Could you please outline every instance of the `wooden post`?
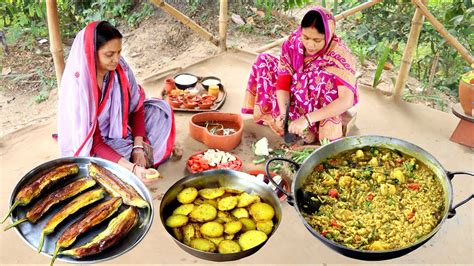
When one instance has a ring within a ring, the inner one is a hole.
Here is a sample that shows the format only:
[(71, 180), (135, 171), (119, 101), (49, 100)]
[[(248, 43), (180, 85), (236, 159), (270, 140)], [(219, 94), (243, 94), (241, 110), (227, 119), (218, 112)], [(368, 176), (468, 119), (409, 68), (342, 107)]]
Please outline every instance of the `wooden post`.
[[(335, 16), (336, 21), (338, 21), (356, 13), (360, 11), (368, 8), (382, 1), (380, 0), (371, 0), (367, 2), (348, 10), (343, 12), (342, 13)], [(288, 37), (288, 36), (281, 38), (269, 44), (263, 46), (255, 50), (258, 53), (260, 53), (282, 44)]]
[(161, 0), (151, 0), (152, 3), (158, 7), (162, 9), (168, 13), (173, 16), (182, 23), (197, 33), (206, 40), (210, 41), (212, 43), (217, 46), (219, 45), (219, 40), (214, 37), (213, 35), (197, 24), (188, 17), (168, 4)]
[(421, 12), (426, 18), (433, 26), (446, 40), (451, 46), (457, 50), (460, 54), (469, 64), (469, 65), (474, 63), (474, 58), (470, 54), (468, 50), (454, 37), (450, 34), (438, 20), (431, 14), (426, 6), (419, 0), (413, 0), (413, 3), (419, 8)]
[(59, 21), (57, 13), (57, 5), (56, 0), (47, 0), (46, 3), (47, 18), (48, 28), (50, 43), (50, 50), (52, 54), (54, 63), (57, 82), (58, 88), (59, 88), (65, 66), (63, 50), (62, 44), (59, 27)]
[(219, 44), (220, 52), (225, 52), (227, 48), (226, 45), (227, 26), (228, 24), (228, 17), (227, 13), (228, 9), (228, 1), (226, 0), (220, 0), (220, 4), (219, 25)]
[[(405, 87), (408, 76), (413, 58), (413, 55), (416, 49), (418, 42), (419, 37), (423, 24), (424, 18), (419, 8), (416, 8), (415, 14), (414, 14), (408, 40), (406, 45), (401, 63), (400, 69), (398, 75), (394, 89), (394, 97), (400, 98), (402, 91)], [(422, 1), (428, 1), (424, 0)]]

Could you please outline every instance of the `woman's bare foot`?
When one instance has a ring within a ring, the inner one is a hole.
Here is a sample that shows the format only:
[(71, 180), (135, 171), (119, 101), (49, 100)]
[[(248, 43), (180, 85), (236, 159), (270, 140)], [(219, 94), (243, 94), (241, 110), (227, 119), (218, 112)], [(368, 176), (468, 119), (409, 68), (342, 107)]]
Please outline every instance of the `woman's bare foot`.
[(312, 144), (316, 142), (317, 141), (316, 134), (312, 132), (309, 132), (305, 133), (302, 137), (302, 138), (305, 144)]
[(183, 155), (183, 149), (182, 149), (180, 144), (179, 143), (175, 143), (174, 148), (172, 152), (171, 159), (173, 161), (177, 161), (181, 159)]

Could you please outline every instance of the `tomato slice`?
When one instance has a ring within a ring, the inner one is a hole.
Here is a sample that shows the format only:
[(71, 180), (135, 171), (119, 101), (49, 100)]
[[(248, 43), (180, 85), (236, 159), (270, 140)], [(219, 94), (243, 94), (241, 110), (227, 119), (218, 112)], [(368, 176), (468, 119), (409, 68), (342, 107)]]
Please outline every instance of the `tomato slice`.
[(338, 193), (337, 189), (332, 188), (332, 190), (331, 188), (328, 192), (328, 195), (333, 198), (337, 198), (338, 197)]
[(407, 185), (407, 188), (411, 190), (419, 190), (421, 187), (421, 185), (417, 183), (411, 183)]

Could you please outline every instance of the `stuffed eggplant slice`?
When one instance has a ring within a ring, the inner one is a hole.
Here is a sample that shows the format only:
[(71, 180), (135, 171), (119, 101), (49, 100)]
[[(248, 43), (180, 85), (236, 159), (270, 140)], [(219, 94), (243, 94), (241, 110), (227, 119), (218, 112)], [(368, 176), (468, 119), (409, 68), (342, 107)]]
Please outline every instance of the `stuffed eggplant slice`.
[(29, 210), (24, 218), (18, 220), (5, 228), (4, 231), (16, 226), (26, 221), (31, 223), (35, 223), (53, 206), (84, 191), (89, 188), (95, 185), (96, 181), (88, 177), (83, 177), (56, 190), (47, 195), (45, 198), (39, 201)]
[(58, 167), (43, 175), (39, 177), (39, 178), (28, 184), (19, 191), (15, 197), (15, 201), (6, 216), (1, 223), (5, 222), (6, 219), (10, 216), (14, 209), (18, 206), (24, 206), (28, 205), (31, 201), (40, 195), (46, 188), (65, 177), (73, 174), (77, 174), (79, 170), (78, 164), (67, 164)]
[(115, 244), (125, 236), (126, 236), (131, 229), (137, 224), (139, 216), (138, 215), (138, 211), (133, 207), (129, 207), (128, 209), (120, 213), (118, 216), (111, 220), (107, 228), (88, 243), (82, 246), (60, 252), (61, 255), (66, 255), (71, 256), (76, 258), (80, 258), (96, 254), (110, 247)]
[(115, 197), (100, 204), (92, 208), (80, 219), (68, 228), (61, 236), (57, 241), (55, 249), (51, 263), (52, 266), (56, 257), (56, 256), (60, 249), (66, 248), (72, 245), (76, 240), (78, 236), (87, 231), (94, 226), (99, 224), (111, 216), (119, 209), (122, 204), (122, 199), (118, 197)]
[(51, 218), (45, 226), (42, 231), (38, 248), (38, 252), (41, 252), (43, 245), (45, 236), (53, 232), (58, 225), (68, 217), (76, 212), (80, 209), (93, 203), (103, 198), (105, 193), (104, 189), (100, 188), (100, 189), (93, 190), (85, 193), (79, 196), (70, 202)]

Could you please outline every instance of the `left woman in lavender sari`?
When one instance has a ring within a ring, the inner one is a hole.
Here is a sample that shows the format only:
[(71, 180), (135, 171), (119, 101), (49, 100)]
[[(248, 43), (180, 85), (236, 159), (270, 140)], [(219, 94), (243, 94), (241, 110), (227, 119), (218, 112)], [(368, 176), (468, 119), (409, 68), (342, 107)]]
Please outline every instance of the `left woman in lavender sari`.
[(325, 139), (334, 140), (343, 137), (343, 129), (342, 116), (359, 101), (355, 75), (355, 64), (353, 56), (343, 41), (335, 34), (336, 22), (334, 16), (328, 11), (319, 6), (307, 12), (301, 23), (301, 27), (290, 35), (283, 44), (280, 58), (267, 54), (260, 54), (252, 68), (247, 87), (244, 105), (242, 109), (242, 113), (253, 114), (256, 123), (269, 125), (277, 134), (283, 135), (283, 122), (287, 109), (290, 123), (289, 132), (299, 135), (307, 143)]
[(82, 30), (76, 36), (67, 61), (60, 88), (58, 118), (58, 139), (62, 156), (98, 156), (117, 163), (128, 169), (140, 178), (146, 185), (155, 182), (145, 177), (149, 174), (155, 174), (148, 168), (155, 168), (169, 157), (173, 151), (175, 135), (174, 115), (171, 108), (165, 101), (158, 99), (145, 99), (145, 93), (143, 89), (136, 81), (132, 70), (121, 56), (122, 42), (122, 36), (118, 30), (107, 22), (91, 22)]

